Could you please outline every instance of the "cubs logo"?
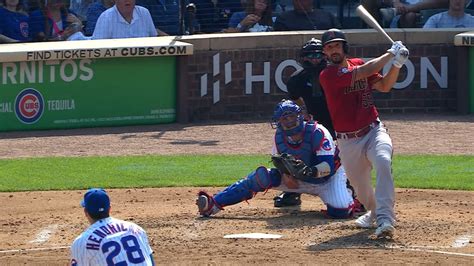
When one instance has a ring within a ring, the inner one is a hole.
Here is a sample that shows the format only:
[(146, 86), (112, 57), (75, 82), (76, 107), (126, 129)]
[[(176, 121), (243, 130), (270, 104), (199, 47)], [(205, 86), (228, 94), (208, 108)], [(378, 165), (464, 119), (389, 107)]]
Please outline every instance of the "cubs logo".
[(20, 92), (17, 96), (15, 100), (15, 113), (17, 117), (22, 123), (27, 124), (32, 124), (37, 122), (41, 117), (43, 113), (44, 107), (44, 101), (43, 97), (40, 92), (36, 90), (31, 88), (27, 88)]
[(326, 151), (330, 151), (332, 149), (330, 141), (326, 138), (324, 138), (322, 142), (322, 149)]

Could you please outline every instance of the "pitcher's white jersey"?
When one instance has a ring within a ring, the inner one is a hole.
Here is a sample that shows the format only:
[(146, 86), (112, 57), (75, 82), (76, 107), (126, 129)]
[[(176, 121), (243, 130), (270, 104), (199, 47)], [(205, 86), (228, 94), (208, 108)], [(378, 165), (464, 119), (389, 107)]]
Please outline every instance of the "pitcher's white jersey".
[(152, 265), (152, 261), (150, 257), (152, 250), (150, 246), (146, 232), (139, 226), (133, 223), (109, 217), (97, 221), (88, 228), (75, 239), (71, 247), (71, 265)]

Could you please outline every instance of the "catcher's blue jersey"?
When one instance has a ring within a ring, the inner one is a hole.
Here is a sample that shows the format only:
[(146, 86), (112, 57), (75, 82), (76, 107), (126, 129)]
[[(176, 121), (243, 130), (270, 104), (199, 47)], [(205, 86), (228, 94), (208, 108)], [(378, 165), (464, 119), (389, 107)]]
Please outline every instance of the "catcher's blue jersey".
[[(335, 156), (336, 151), (336, 147), (332, 138), (327, 129), (316, 123), (303, 122), (305, 123), (304, 130), (304, 137), (302, 142), (297, 145), (292, 145), (288, 143), (287, 138), (284, 131), (278, 128), (275, 135), (275, 146), (278, 153), (288, 153), (303, 161), (307, 166), (313, 166), (323, 161), (318, 156)], [(307, 182), (317, 184), (327, 181), (332, 176), (327, 176), (327, 177), (315, 179), (316, 178), (308, 178)]]

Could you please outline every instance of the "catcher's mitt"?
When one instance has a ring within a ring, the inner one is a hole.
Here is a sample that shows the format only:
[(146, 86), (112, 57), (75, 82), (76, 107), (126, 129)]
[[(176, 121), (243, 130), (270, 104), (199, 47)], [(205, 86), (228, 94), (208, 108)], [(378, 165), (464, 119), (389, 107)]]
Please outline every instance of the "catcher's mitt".
[(270, 157), (275, 167), (283, 174), (287, 174), (292, 176), (297, 179), (303, 180), (312, 177), (312, 172), (310, 167), (306, 166), (304, 162), (295, 158), (294, 156), (286, 153), (280, 154), (274, 154)]

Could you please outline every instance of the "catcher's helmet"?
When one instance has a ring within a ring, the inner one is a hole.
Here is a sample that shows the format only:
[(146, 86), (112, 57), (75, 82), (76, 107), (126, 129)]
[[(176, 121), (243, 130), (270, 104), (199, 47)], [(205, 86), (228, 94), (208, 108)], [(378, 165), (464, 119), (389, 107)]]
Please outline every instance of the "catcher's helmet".
[(277, 127), (284, 131), (287, 136), (292, 136), (302, 132), (304, 125), (304, 120), (301, 109), (299, 106), (292, 101), (288, 100), (282, 100), (276, 107), (272, 119), (272, 125)]
[(313, 38), (312, 38), (304, 44), (301, 50), (300, 55), (302, 57), (309, 54), (321, 53), (322, 55), (323, 51), (323, 46), (321, 41), (317, 39)]
[(322, 36), (322, 40), (323, 46), (324, 46), (329, 43), (339, 41), (343, 42), (343, 48), (345, 53), (348, 53), (348, 49), (347, 40), (344, 34), (341, 30), (333, 28), (334, 29), (330, 29), (324, 32)]
[[(323, 50), (323, 46), (321, 41), (317, 39), (313, 38), (312, 38), (304, 44), (300, 52), (300, 61), (301, 65), (305, 68), (312, 68), (317, 66), (318, 65), (322, 65), (320, 66), (325, 67), (325, 63)], [(316, 63), (319, 61), (314, 61), (313, 59), (321, 60), (318, 62), (320, 63)]]

